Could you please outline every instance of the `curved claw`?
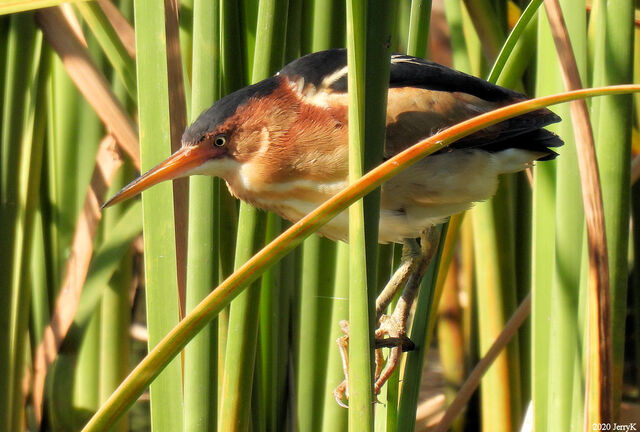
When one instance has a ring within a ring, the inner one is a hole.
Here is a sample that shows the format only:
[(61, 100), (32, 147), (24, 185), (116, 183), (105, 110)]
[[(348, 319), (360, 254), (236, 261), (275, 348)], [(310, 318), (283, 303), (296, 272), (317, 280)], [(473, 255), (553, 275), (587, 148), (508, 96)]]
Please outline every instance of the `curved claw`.
[(391, 352), (387, 360), (384, 368), (380, 374), (377, 378), (374, 387), (374, 394), (377, 395), (380, 393), (382, 387), (387, 381), (393, 373), (400, 363), (400, 359), (402, 354), (402, 350), (400, 346), (395, 346), (397, 347), (391, 348)]
[(334, 397), (338, 405), (344, 408), (348, 408), (348, 405), (343, 400), (348, 400), (348, 374), (349, 362), (348, 351), (349, 329), (348, 321), (342, 320), (340, 324), (341, 329), (345, 335), (341, 337), (337, 338), (336, 342), (338, 346), (341, 357), (344, 376), (345, 378), (336, 388), (333, 392)]
[(334, 389), (333, 394), (337, 404), (342, 407), (348, 409), (349, 407), (344, 401), (348, 400), (348, 398), (346, 394), (347, 392), (347, 385), (346, 381), (347, 380), (343, 381)]

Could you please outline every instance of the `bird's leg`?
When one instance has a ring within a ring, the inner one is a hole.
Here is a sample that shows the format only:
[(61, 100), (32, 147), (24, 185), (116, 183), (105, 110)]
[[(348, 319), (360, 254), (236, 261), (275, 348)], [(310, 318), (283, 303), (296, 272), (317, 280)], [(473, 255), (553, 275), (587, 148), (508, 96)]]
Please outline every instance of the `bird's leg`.
[[(406, 336), (407, 322), (412, 304), (417, 294), (421, 281), (432, 258), (437, 248), (439, 238), (434, 228), (426, 228), (421, 234), (421, 245), (417, 243), (415, 239), (406, 239), (404, 243), (401, 264), (376, 300), (376, 318), (378, 322), (378, 327), (375, 333), (376, 365), (374, 390), (376, 395), (398, 365), (403, 351), (411, 351), (414, 347), (413, 342)], [(347, 321), (341, 321), (340, 326), (345, 335), (336, 340), (340, 351), (345, 379), (334, 391), (334, 397), (339, 405), (346, 407), (344, 400), (348, 399), (348, 350), (349, 326)], [(404, 289), (396, 307), (391, 315), (382, 314), (392, 300), (403, 285)], [(392, 349), (385, 365), (380, 349), (386, 347)]]
[(376, 300), (376, 319), (379, 320), (386, 309), (401, 287), (405, 285), (410, 276), (414, 273), (419, 264), (419, 260), (421, 255), (421, 249), (415, 239), (409, 238), (404, 241), (400, 266), (395, 272), (392, 277), (378, 296)]
[[(376, 299), (376, 322), (380, 322), (383, 312), (400, 289), (404, 286), (411, 275), (419, 265), (419, 261), (421, 254), (421, 249), (415, 239), (410, 238), (404, 240), (401, 263), (399, 267)], [(337, 402), (340, 406), (347, 407), (344, 401), (348, 399), (348, 353), (349, 325), (348, 321), (344, 320), (340, 322), (341, 331), (345, 334), (336, 340), (341, 357), (344, 374), (345, 379), (340, 384), (334, 391), (333, 394)], [(375, 379), (377, 380), (383, 371), (384, 361), (380, 348), (384, 347), (393, 348), (401, 345), (398, 339), (391, 337), (388, 332), (382, 331), (378, 328), (376, 331)], [(405, 340), (411, 344), (411, 340)], [(385, 334), (390, 337), (384, 338)], [(411, 349), (410, 345), (407, 349)]]
[(414, 272), (410, 277), (392, 315), (399, 323), (406, 324), (411, 307), (414, 301), (427, 268), (437, 249), (439, 241), (438, 233), (434, 226), (422, 231), (421, 236), (420, 255), (417, 266)]
[[(402, 351), (412, 350), (415, 344), (406, 336), (407, 328), (407, 323), (412, 305), (418, 292), (422, 279), (438, 245), (439, 238), (436, 230), (432, 227), (421, 231), (421, 242), (418, 254), (412, 253), (411, 257), (410, 272), (407, 278), (405, 287), (392, 315), (380, 315), (379, 327), (376, 333), (376, 348), (384, 346), (390, 347), (391, 351), (384, 368), (376, 377), (374, 392), (377, 394), (399, 364)], [(403, 265), (405, 261), (405, 253), (403, 249)], [(406, 248), (410, 243), (405, 240)], [(392, 280), (397, 276), (397, 271)], [(387, 291), (388, 285), (383, 291)]]

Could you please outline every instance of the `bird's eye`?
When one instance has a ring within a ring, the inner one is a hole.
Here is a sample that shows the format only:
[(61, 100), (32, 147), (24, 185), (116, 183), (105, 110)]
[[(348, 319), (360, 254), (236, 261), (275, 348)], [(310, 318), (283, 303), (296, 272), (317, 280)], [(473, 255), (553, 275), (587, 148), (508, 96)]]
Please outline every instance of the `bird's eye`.
[(219, 135), (215, 137), (214, 141), (214, 145), (218, 147), (222, 147), (225, 146), (227, 141), (227, 137), (224, 135)]

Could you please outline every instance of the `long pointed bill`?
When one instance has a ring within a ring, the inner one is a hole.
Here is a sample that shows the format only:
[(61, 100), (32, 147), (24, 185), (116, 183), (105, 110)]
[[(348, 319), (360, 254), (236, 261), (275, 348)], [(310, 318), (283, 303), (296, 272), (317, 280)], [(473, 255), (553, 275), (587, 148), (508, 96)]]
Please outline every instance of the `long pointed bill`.
[(103, 209), (133, 197), (145, 190), (163, 181), (176, 179), (188, 175), (189, 171), (197, 167), (210, 158), (215, 157), (219, 150), (208, 145), (199, 145), (183, 147), (168, 158), (127, 185), (123, 188), (114, 196), (103, 204)]

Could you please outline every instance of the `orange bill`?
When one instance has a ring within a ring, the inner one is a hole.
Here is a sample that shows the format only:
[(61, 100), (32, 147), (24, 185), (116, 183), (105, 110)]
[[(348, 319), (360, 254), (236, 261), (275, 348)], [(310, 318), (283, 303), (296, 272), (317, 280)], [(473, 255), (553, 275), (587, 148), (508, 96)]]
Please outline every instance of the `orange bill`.
[(199, 166), (208, 159), (216, 156), (217, 149), (207, 145), (200, 145), (196, 146), (187, 146), (183, 147), (168, 158), (127, 185), (123, 188), (114, 196), (103, 204), (102, 208), (105, 208), (133, 197), (145, 190), (161, 182), (187, 176), (191, 170)]

